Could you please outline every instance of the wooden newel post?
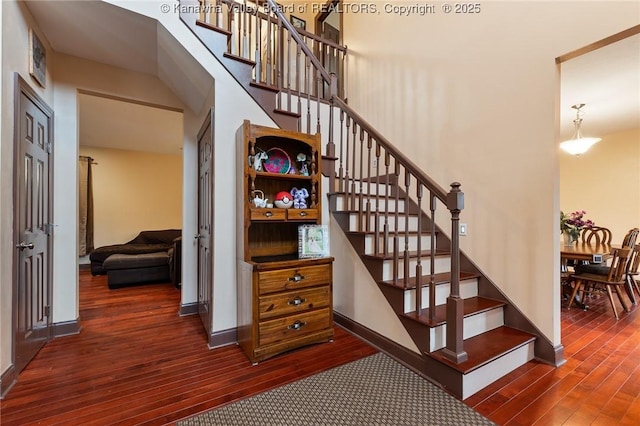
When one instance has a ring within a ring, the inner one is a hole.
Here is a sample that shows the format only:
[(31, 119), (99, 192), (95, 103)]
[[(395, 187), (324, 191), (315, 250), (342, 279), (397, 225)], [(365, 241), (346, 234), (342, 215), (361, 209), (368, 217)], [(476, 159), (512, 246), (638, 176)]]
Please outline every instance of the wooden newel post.
[(451, 214), (451, 220), (452, 224), (451, 233), (451, 283), (450, 294), (447, 299), (446, 314), (447, 329), (446, 332), (446, 346), (443, 351), (446, 358), (456, 363), (460, 363), (468, 360), (468, 354), (464, 351), (463, 344), (463, 300), (460, 296), (460, 282), (459, 239), (459, 216), (461, 211), (464, 207), (464, 194), (460, 189), (461, 184), (457, 182), (452, 182), (450, 191), (447, 195), (447, 207)]

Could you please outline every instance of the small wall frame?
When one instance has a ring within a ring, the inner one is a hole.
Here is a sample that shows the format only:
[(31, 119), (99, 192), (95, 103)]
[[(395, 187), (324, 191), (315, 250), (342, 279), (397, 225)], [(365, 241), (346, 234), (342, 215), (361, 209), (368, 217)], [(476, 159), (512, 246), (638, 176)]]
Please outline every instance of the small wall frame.
[(328, 257), (330, 253), (329, 246), (329, 233), (328, 226), (324, 225), (302, 225), (298, 227), (299, 236), (298, 253), (298, 258), (315, 258)]
[(303, 20), (293, 15), (290, 15), (290, 21), (293, 26), (297, 29), (300, 29), (306, 31), (306, 21)]
[(46, 84), (46, 50), (43, 44), (33, 29), (29, 29), (29, 72), (32, 77), (38, 84), (44, 88)]

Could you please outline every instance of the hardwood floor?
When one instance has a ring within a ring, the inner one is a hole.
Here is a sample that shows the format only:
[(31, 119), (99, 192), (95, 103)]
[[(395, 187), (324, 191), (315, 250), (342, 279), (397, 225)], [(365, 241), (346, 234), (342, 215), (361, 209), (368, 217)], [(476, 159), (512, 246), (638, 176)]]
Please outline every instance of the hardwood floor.
[[(169, 284), (141, 286), (109, 291), (104, 277), (93, 277), (87, 272), (81, 272), (80, 313), (83, 329), (79, 335), (58, 338), (47, 344), (21, 374), (18, 382), (0, 406), (0, 422), (3, 426), (37, 424), (58, 425), (151, 425), (170, 424), (184, 417), (252, 395), (374, 353), (375, 349), (337, 326), (335, 342), (300, 349), (253, 366), (236, 345), (210, 350), (205, 346), (205, 335), (198, 316), (178, 317), (179, 291)], [(604, 296), (590, 304), (590, 311), (562, 309), (562, 334), (568, 363), (557, 369), (532, 361), (468, 399), (464, 402), (499, 425), (634, 425), (640, 423), (640, 317), (638, 308), (616, 320)]]
[(503, 425), (640, 425), (640, 309), (633, 307), (630, 313), (621, 315), (620, 320), (616, 321), (606, 295), (588, 301), (589, 310), (585, 311), (575, 308), (562, 310), (562, 340), (565, 350), (566, 364), (557, 369), (541, 363), (530, 362), (467, 399), (465, 403), (498, 424)]
[(55, 339), (46, 345), (20, 375), (17, 383), (0, 405), (0, 422), (3, 426), (32, 424), (61, 425), (154, 425), (167, 424), (199, 412), (240, 399), (372, 354), (378, 351), (337, 326), (334, 342), (303, 348), (253, 366), (236, 344), (213, 350), (207, 349), (205, 332), (197, 315), (182, 317), (177, 315), (180, 299), (179, 291), (170, 284), (150, 285), (108, 290), (105, 277), (94, 277), (83, 271), (80, 275), (80, 316), (83, 329), (80, 334)]

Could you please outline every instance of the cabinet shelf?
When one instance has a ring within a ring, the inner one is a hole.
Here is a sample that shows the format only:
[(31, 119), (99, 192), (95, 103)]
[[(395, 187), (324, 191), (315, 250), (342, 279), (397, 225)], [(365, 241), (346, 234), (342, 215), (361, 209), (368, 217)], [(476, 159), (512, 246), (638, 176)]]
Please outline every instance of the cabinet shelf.
[(254, 172), (256, 178), (267, 178), (274, 179), (293, 180), (291, 181), (298, 180), (308, 181), (313, 180), (311, 176), (300, 175), (296, 174), (291, 174), (263, 172)]

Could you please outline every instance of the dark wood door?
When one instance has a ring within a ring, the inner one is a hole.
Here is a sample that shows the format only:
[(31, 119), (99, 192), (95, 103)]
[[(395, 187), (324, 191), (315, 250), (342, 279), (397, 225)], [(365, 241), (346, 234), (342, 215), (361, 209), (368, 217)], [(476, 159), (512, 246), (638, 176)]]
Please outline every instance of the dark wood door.
[(198, 134), (198, 233), (196, 237), (198, 241), (198, 309), (201, 320), (208, 336), (211, 336), (212, 317), (211, 308), (212, 304), (213, 276), (213, 237), (212, 233), (213, 215), (213, 184), (214, 180), (213, 165), (213, 142), (214, 138), (212, 129), (213, 117), (213, 110), (211, 110), (204, 122)]
[[(343, 76), (342, 75), (340, 67), (342, 66), (341, 60), (338, 56), (338, 51), (334, 48), (325, 45), (321, 56), (321, 60), (324, 67), (329, 73), (334, 73), (339, 77)], [(327, 40), (329, 40), (336, 44), (340, 44), (340, 34), (339, 30), (326, 22), (323, 22), (322, 27), (322, 37)], [(326, 82), (324, 84), (324, 92), (325, 96), (329, 96), (329, 88)], [(341, 78), (339, 78), (338, 82), (341, 86), (343, 83)], [(342, 94), (341, 89), (338, 94)]]
[(52, 241), (50, 217), (52, 203), (50, 154), (52, 149), (52, 126), (53, 112), (20, 77), (16, 77), (16, 119), (15, 204), (16, 211), (14, 240), (15, 248), (16, 268), (14, 290), (14, 321), (15, 364), (17, 372), (21, 371), (51, 337), (51, 251)]

